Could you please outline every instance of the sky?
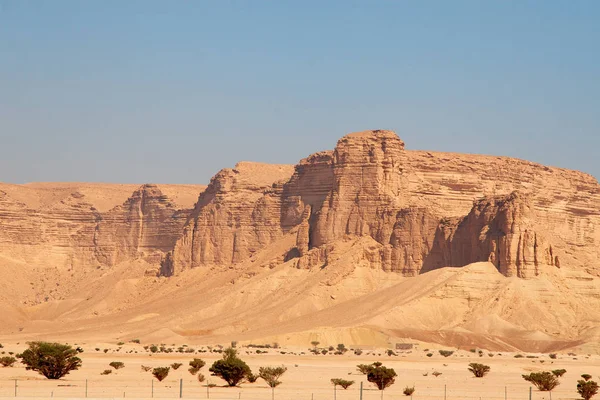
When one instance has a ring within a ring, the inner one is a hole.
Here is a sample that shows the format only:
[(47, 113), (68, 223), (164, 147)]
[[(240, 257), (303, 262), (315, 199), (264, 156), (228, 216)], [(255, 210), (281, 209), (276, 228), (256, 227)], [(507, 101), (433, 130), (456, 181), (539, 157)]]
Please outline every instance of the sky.
[(394, 129), (410, 149), (505, 155), (600, 175), (600, 0), (482, 1), (365, 1), (271, 1), (35, 0), (0, 0), (0, 181), (14, 183), (45, 181), (75, 181), (132, 183), (207, 183), (219, 169), (233, 167), (239, 160), (293, 164), (312, 153), (334, 148), (338, 139), (347, 133), (371, 129)]

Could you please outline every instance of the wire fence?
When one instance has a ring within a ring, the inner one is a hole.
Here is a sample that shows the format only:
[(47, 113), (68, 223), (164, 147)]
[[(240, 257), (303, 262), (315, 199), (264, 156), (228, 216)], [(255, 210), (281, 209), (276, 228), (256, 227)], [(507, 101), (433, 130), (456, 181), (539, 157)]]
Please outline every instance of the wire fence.
[(273, 390), (263, 384), (249, 384), (238, 387), (211, 386), (209, 381), (202, 383), (186, 379), (158, 381), (152, 380), (118, 382), (108, 382), (89, 379), (85, 380), (54, 381), (50, 380), (8, 380), (0, 381), (0, 397), (25, 398), (125, 398), (148, 399), (154, 398), (175, 399), (260, 400), (397, 400), (401, 399), (424, 400), (569, 400), (578, 399), (577, 392), (566, 387), (558, 388), (552, 392), (541, 392), (526, 386), (513, 387), (490, 384), (476, 388), (462, 385), (434, 384), (417, 386), (413, 396), (403, 395), (404, 385), (394, 385), (382, 392), (369, 385), (359, 382), (345, 390), (340, 387), (319, 388), (303, 387), (286, 387), (285, 383)]

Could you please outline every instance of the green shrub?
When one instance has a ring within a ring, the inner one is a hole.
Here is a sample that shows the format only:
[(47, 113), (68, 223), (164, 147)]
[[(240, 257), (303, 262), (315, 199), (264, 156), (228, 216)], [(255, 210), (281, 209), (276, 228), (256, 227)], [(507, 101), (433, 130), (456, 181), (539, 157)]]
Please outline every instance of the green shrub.
[(251, 371), (247, 364), (237, 356), (237, 350), (230, 348), (224, 350), (222, 359), (215, 361), (209, 370), (212, 374), (225, 380), (230, 387), (236, 386), (249, 375), (251, 374)]
[(433, 355), (433, 353), (427, 353), (426, 356), (428, 357), (432, 357)]
[(546, 372), (534, 372), (527, 375), (522, 375), (523, 379), (535, 385), (538, 390), (543, 391), (551, 391), (559, 385), (560, 383), (557, 378), (553, 373), (545, 371)]
[(582, 374), (581, 377), (586, 381), (588, 381), (593, 377), (589, 374)]
[(198, 358), (194, 358), (193, 360), (189, 362), (190, 368), (187, 370), (191, 373), (190, 374), (194, 375), (200, 371), (205, 365), (206, 364), (203, 360)]
[(369, 365), (364, 364), (360, 364), (356, 367), (360, 372), (367, 375), (367, 380), (372, 383), (376, 385), (379, 390), (383, 390), (388, 387), (395, 383), (395, 378), (397, 375), (394, 369), (385, 367), (380, 362), (376, 362)]
[(59, 379), (68, 374), (73, 370), (77, 370), (82, 364), (81, 358), (76, 357), (77, 351), (70, 346), (57, 343), (41, 342), (28, 342), (29, 348), (17, 356), (26, 365), (26, 369), (35, 371), (49, 379)]
[(183, 364), (181, 363), (172, 363), (170, 366), (175, 370), (179, 369)]
[(0, 357), (0, 365), (2, 365), (4, 367), (11, 367), (15, 364), (17, 360), (15, 357), (10, 356)]
[(102, 375), (108, 375), (112, 373), (112, 370), (108, 369), (104, 370), (101, 374)]
[(126, 367), (125, 366), (123, 362), (118, 362), (114, 361), (110, 363), (109, 366), (113, 367), (116, 370)]
[(549, 354), (549, 356), (551, 359), (555, 359), (557, 358), (557, 354), (553, 353)]
[(281, 384), (280, 377), (287, 371), (287, 367), (260, 367), (258, 376), (264, 380), (272, 388), (273, 388)]
[(354, 384), (354, 381), (346, 380), (339, 378), (333, 378), (332, 380), (331, 378), (331, 383), (335, 386), (340, 386), (344, 389), (346, 390), (347, 389), (352, 385)]
[(141, 366), (142, 371), (147, 372), (151, 370), (152, 368), (153, 367), (142, 365)]
[(598, 384), (594, 381), (578, 380), (577, 391), (584, 400), (589, 400), (598, 393), (599, 388)]
[(566, 369), (559, 369), (551, 371), (553, 375), (559, 378), (561, 377), (567, 372)]
[(204, 382), (205, 380), (205, 378), (203, 374), (198, 374), (197, 378), (200, 383)]
[(170, 367), (157, 367), (152, 370), (153, 375), (159, 382), (164, 380), (168, 375), (170, 371)]
[(439, 376), (443, 374), (437, 371), (435, 371), (431, 374), (437, 378)]
[(139, 344), (141, 343), (140, 340), (141, 339), (132, 339), (131, 342), (134, 343)]
[(439, 354), (445, 357), (449, 357), (450, 356), (454, 353), (454, 351), (444, 350), (439, 350)]
[(155, 345), (151, 345), (149, 348), (149, 350), (153, 353), (154, 353), (158, 352), (159, 348)]
[(406, 386), (403, 392), (403, 394), (406, 396), (412, 396), (414, 394), (415, 390), (415, 388), (414, 387), (410, 387)]
[(479, 378), (483, 377), (490, 371), (490, 367), (486, 365), (477, 363), (470, 363), (469, 366), (468, 370), (474, 374), (474, 376)]
[(259, 376), (252, 373), (250, 373), (246, 378), (249, 383), (254, 383), (258, 380)]

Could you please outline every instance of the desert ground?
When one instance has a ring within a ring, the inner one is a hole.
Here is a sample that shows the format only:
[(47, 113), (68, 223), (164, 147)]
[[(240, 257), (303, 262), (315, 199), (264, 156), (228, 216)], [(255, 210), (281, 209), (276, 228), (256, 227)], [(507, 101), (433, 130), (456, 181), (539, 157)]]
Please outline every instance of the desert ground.
[[(473, 349), (456, 349), (418, 344), (411, 350), (397, 350), (394, 355), (389, 356), (386, 349), (365, 348), (359, 356), (350, 350), (342, 355), (314, 355), (308, 351), (313, 346), (263, 349), (238, 345), (239, 356), (256, 372), (260, 366), (286, 366), (288, 371), (281, 378), (282, 384), (273, 391), (260, 379), (254, 383), (245, 383), (233, 388), (225, 387), (225, 382), (209, 373), (207, 368), (222, 355), (210, 351), (207, 347), (184, 347), (189, 353), (152, 353), (144, 349), (144, 344), (76, 343), (85, 350), (81, 355), (83, 362), (82, 368), (57, 381), (51, 381), (19, 364), (11, 368), (0, 368), (0, 397), (36, 398), (93, 398), (180, 398), (180, 389), (182, 398), (245, 399), (304, 399), (309, 400), (340, 399), (360, 399), (360, 384), (363, 384), (362, 398), (366, 400), (408, 398), (402, 394), (405, 387), (415, 387), (414, 399), (528, 399), (531, 385), (520, 376), (530, 372), (565, 368), (568, 372), (560, 379), (561, 383), (552, 393), (540, 392), (533, 388), (531, 392), (532, 399), (577, 399), (576, 382), (584, 372), (591, 375), (596, 379), (600, 374), (600, 356), (595, 355), (559, 353), (554, 360), (547, 354), (492, 352)], [(394, 368), (398, 375), (395, 384), (381, 393), (357, 371), (356, 364), (380, 361), (386, 366)], [(142, 365), (152, 367), (167, 366), (173, 363), (183, 363), (181, 367), (172, 371), (163, 382), (158, 382), (150, 373), (142, 371)], [(208, 364), (200, 371), (207, 378), (202, 384), (187, 371), (191, 358), (202, 358)], [(476, 378), (466, 369), (470, 362), (484, 363), (492, 368), (485, 378)], [(349, 389), (334, 388), (330, 382), (331, 377), (356, 381)], [(4, 343), (3, 351), (17, 353), (25, 349), (25, 343)], [(126, 366), (107, 375), (100, 375), (112, 361), (122, 361)], [(451, 356), (445, 357), (439, 354), (440, 349), (455, 350)], [(176, 350), (181, 345), (165, 345)], [(442, 373), (436, 377), (433, 372)], [(329, 346), (320, 344), (320, 348)]]

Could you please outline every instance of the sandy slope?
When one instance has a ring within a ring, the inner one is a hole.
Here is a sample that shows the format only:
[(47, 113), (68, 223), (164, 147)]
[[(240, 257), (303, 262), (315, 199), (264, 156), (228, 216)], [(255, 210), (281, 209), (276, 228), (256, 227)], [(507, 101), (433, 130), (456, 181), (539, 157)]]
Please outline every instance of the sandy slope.
[(0, 327), (0, 337), (29, 339), (37, 337), (76, 340), (115, 340), (139, 337), (146, 341), (205, 343), (276, 341), (287, 345), (306, 345), (312, 340), (382, 346), (392, 346), (397, 342), (436, 342), (459, 347), (477, 346), (493, 350), (553, 351), (593, 343), (599, 336), (596, 326), (600, 323), (599, 279), (584, 279), (573, 272), (561, 271), (533, 280), (503, 277), (491, 264), (481, 263), (462, 268), (445, 268), (409, 278), (369, 268), (357, 255), (372, 239), (347, 239), (336, 244), (337, 259), (322, 269), (303, 270), (292, 268), (292, 261), (274, 267), (268, 261), (271, 254), (279, 253), (294, 241), (292, 234), (234, 268), (213, 269), (199, 268), (171, 278), (143, 277), (143, 271), (149, 266), (143, 261), (122, 264), (83, 285), (65, 300), (48, 302), (33, 307), (14, 309), (8, 313), (7, 323)]

